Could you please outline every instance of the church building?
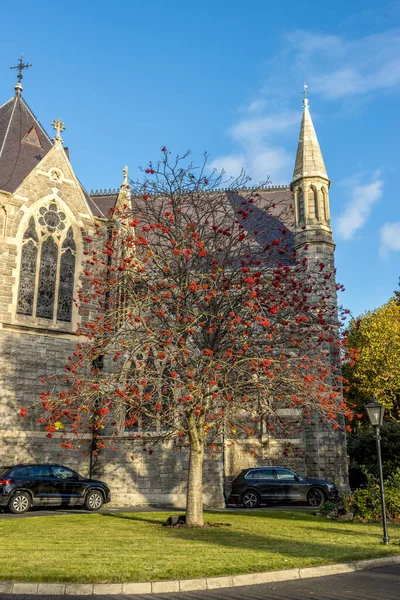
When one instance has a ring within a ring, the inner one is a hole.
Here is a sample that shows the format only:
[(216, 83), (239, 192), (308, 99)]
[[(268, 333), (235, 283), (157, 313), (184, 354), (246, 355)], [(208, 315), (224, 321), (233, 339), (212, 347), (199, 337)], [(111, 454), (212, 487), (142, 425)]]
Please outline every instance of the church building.
[[(50, 137), (25, 100), (21, 83), (23, 64), (20, 60), (15, 94), (0, 107), (0, 451), (2, 465), (26, 462), (56, 462), (64, 464), (86, 475), (90, 473), (110, 484), (114, 504), (174, 504), (181, 507), (185, 502), (185, 479), (181, 472), (187, 468), (188, 453), (183, 449), (177, 453), (173, 440), (154, 449), (154, 453), (141, 456), (133, 447), (141, 443), (128, 432), (122, 432), (117, 451), (106, 450), (93, 460), (89, 452), (64, 452), (56, 433), (50, 440), (34, 415), (20, 417), (20, 410), (43, 392), (43, 385), (40, 380), (63, 370), (69, 355), (74, 351), (77, 341), (76, 332), (82, 317), (73, 300), (81, 283), (84, 267), (85, 238), (94, 234), (96, 226), (104, 224), (106, 215), (127, 192), (126, 177), (117, 191), (87, 192), (73, 170), (63, 138), (65, 128), (60, 119), (53, 120), (54, 138)], [(278, 464), (292, 468), (303, 475), (333, 480), (340, 488), (347, 486), (346, 440), (344, 430), (332, 430), (316, 421), (304, 428), (297, 438), (284, 441), (271, 432), (262, 432), (240, 445), (233, 445), (225, 440), (217, 457), (207, 457), (204, 470), (204, 494), (206, 505), (222, 506), (229, 481), (243, 468), (255, 465)], [(293, 178), (290, 185), (264, 188), (262, 194), (292, 206), (295, 219), (294, 241), (297, 252), (306, 254), (311, 261), (323, 262), (334, 268), (334, 245), (330, 223), (329, 194), (330, 183), (309, 110), (308, 101), (305, 97)], [(242, 448), (247, 445), (255, 451), (251, 453)], [(139, 458), (131, 461), (132, 452)], [(287, 409), (289, 418), (296, 417)]]

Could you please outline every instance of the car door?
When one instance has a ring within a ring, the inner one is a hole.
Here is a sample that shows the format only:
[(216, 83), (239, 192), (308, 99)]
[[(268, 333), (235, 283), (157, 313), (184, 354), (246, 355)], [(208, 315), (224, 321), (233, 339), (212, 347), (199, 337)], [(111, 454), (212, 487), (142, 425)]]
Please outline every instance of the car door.
[(270, 468), (264, 468), (260, 469), (255, 469), (248, 474), (252, 473), (251, 474), (251, 478), (248, 485), (254, 487), (258, 491), (262, 499), (270, 499), (274, 497), (275, 485), (275, 478), (274, 469)]
[(295, 501), (304, 500), (306, 493), (306, 483), (294, 472), (288, 469), (281, 468), (276, 470), (276, 477), (277, 481), (276, 485), (277, 489), (277, 496), (283, 500)]
[(69, 468), (59, 465), (53, 465), (52, 470), (54, 478), (59, 488), (61, 497), (61, 503), (64, 505), (75, 505), (79, 503), (82, 496), (85, 485), (78, 474)]
[(27, 486), (31, 491), (33, 495), (33, 505), (54, 505), (59, 502), (60, 494), (54, 479), (50, 465), (33, 465), (28, 467), (28, 477), (25, 481)]

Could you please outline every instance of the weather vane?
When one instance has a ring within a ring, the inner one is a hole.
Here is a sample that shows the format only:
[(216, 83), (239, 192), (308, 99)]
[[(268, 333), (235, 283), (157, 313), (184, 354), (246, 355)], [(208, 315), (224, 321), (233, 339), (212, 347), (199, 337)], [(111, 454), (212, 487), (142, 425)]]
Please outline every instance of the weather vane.
[(26, 68), (32, 67), (32, 64), (27, 63), (23, 64), (23, 54), (21, 54), (21, 56), (18, 61), (18, 65), (15, 66), (11, 66), (10, 69), (17, 69), (18, 71), (17, 79), (20, 84), (23, 77), (22, 73), (23, 69), (28, 69)]
[(56, 134), (52, 141), (60, 141), (62, 144), (62, 139), (60, 133), (66, 130), (66, 128), (64, 124), (61, 120), (59, 117), (58, 119), (53, 121), (51, 124), (55, 130)]
[(309, 106), (308, 105), (308, 86), (304, 81), (303, 86), (303, 93), (302, 91), (303, 99), (303, 107)]

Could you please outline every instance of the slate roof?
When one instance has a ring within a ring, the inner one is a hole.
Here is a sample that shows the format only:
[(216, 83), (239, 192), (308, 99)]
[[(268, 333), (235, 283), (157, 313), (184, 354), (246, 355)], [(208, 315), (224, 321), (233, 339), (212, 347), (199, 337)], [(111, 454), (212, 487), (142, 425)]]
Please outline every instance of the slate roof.
[(100, 193), (94, 192), (96, 193), (91, 192), (89, 196), (87, 196), (89, 206), (94, 216), (102, 218), (110, 216), (110, 209), (115, 207), (119, 192), (115, 190), (109, 193), (101, 192)]
[[(265, 247), (269, 248), (264, 260), (269, 266), (280, 263), (289, 264), (293, 263), (294, 239), (294, 210), (293, 193), (289, 186), (265, 187), (254, 191), (254, 204), (249, 204), (246, 199), (252, 194), (252, 190), (247, 189), (235, 191), (229, 190), (215, 190), (216, 199), (207, 206), (200, 208), (200, 218), (204, 220), (206, 214), (210, 227), (219, 226), (223, 223), (229, 229), (235, 221), (240, 223), (247, 234), (249, 252), (261, 253)], [(154, 200), (149, 211), (148, 207), (143, 207), (151, 200), (144, 200), (140, 197), (132, 196), (132, 213), (144, 224), (149, 221), (154, 223), (165, 205), (161, 202)], [(199, 217), (196, 207), (187, 204), (182, 210), (185, 215), (186, 222)], [(147, 240), (161, 247), (165, 242), (156, 234), (150, 231), (146, 233)], [(281, 245), (275, 247), (272, 243), (274, 239), (281, 239), (284, 234), (285, 242)], [(140, 224), (136, 232), (140, 233)]]
[[(53, 143), (21, 95), (17, 94), (0, 107), (0, 189), (11, 193), (15, 191), (27, 176), (52, 147)], [(268, 224), (264, 223), (266, 231), (272, 232), (275, 228), (272, 221), (276, 221), (276, 227), (282, 222), (276, 218), (278, 214), (282, 219), (282, 207), (293, 206), (293, 196), (289, 187), (283, 186), (276, 187), (269, 187), (259, 190), (259, 195), (269, 208)], [(110, 209), (114, 208), (118, 199), (119, 190), (98, 190), (88, 193), (81, 184), (85, 197), (92, 214), (96, 217), (104, 218), (110, 216)], [(235, 213), (240, 210), (241, 198), (236, 194), (232, 196), (227, 193), (226, 196), (228, 204)], [(271, 202), (276, 202), (276, 216), (274, 217), (274, 210), (271, 211)], [(260, 212), (253, 218), (259, 220)], [(246, 228), (250, 226), (251, 218)], [(289, 231), (292, 226), (288, 225)]]
[[(49, 137), (22, 97), (17, 95), (0, 107), (0, 189), (9, 192), (14, 192), (33, 169), (52, 147), (52, 143)], [(38, 141), (39, 145), (29, 143), (24, 139), (34, 127), (37, 137), (33, 135)]]

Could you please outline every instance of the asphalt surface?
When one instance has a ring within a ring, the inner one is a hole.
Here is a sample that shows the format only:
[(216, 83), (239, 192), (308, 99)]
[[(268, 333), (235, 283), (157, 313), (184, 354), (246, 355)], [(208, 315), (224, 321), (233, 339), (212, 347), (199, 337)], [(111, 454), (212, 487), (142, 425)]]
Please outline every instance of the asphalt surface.
[[(67, 509), (59, 508), (51, 509), (40, 507), (33, 507), (28, 512), (21, 515), (16, 515), (5, 511), (0, 513), (0, 519), (28, 518), (40, 516), (54, 516), (80, 514), (92, 514), (84, 509), (77, 508)], [(185, 513), (185, 508), (149, 506), (119, 507), (107, 507), (107, 506), (96, 512), (103, 514), (109, 514), (115, 512), (133, 513), (142, 512), (170, 512), (174, 514), (181, 512)], [(262, 507), (255, 509), (250, 509), (253, 512), (269, 510), (311, 511), (315, 511), (315, 508), (304, 505), (294, 504), (290, 505), (272, 504), (271, 505)], [(249, 509), (244, 509), (240, 507), (233, 506), (223, 509), (205, 509), (216, 512), (226, 512), (242, 510), (246, 513)]]
[[(400, 600), (400, 564), (376, 569), (338, 575), (285, 582), (199, 592), (140, 595), (112, 595), (91, 596), (95, 600), (158, 600), (308, 600)], [(0, 594), (0, 600), (38, 600), (39, 595), (18, 595)], [(53, 600), (65, 600), (65, 596), (46, 595), (45, 598)], [(88, 596), (70, 596), (71, 600), (87, 600)]]

